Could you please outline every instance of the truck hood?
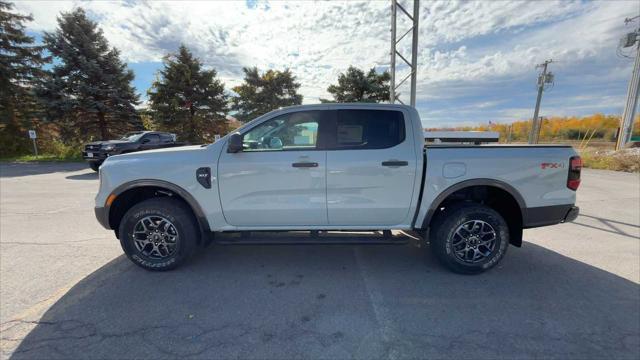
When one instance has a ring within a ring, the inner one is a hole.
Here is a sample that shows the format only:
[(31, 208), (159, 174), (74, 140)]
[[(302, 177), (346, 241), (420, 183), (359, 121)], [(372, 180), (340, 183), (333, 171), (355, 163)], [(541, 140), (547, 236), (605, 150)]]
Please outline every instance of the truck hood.
[(143, 159), (152, 159), (166, 157), (183, 156), (187, 158), (192, 154), (196, 154), (201, 152), (205, 150), (207, 146), (197, 145), (189, 145), (187, 146), (172, 147), (141, 151), (119, 155), (112, 157), (115, 159), (134, 159), (138, 158)]

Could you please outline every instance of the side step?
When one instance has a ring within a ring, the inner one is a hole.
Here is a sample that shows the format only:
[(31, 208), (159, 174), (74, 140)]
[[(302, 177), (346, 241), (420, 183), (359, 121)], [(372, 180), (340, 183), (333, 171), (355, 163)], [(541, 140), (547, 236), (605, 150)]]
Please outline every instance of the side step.
[(214, 243), (220, 245), (405, 245), (411, 242), (413, 239), (401, 233), (393, 234), (389, 231), (379, 232), (347, 232), (305, 231), (298, 231), (294, 232), (252, 232), (230, 233), (220, 233), (215, 235)]

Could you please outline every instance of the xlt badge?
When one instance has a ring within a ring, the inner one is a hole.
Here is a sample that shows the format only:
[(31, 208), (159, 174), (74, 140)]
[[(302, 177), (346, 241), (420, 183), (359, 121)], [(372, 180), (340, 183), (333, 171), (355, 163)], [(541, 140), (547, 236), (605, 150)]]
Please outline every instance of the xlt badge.
[(197, 168), (196, 175), (197, 181), (204, 187), (208, 189), (212, 188), (211, 187), (211, 171), (209, 167), (202, 167), (198, 169)]

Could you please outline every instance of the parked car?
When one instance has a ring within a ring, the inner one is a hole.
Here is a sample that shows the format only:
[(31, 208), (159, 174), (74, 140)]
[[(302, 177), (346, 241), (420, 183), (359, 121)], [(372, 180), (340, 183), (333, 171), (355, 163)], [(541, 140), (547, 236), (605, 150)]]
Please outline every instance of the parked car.
[(215, 240), (214, 233), (227, 231), (360, 230), (417, 230), (443, 265), (458, 273), (478, 273), (494, 267), (505, 255), (509, 245), (521, 247), (523, 229), (556, 224), (576, 219), (579, 209), (574, 205), (580, 180), (581, 160), (572, 147), (557, 145), (425, 145), (421, 121), (415, 109), (409, 106), (382, 104), (325, 104), (284, 108), (259, 117), (214, 144), (148, 151), (108, 158), (101, 167), (101, 179), (94, 212), (98, 220), (106, 229), (113, 229), (125, 253), (135, 264), (150, 270), (169, 270), (183, 263), (199, 246)]
[(86, 144), (82, 153), (84, 159), (88, 162), (92, 170), (97, 171), (103, 162), (109, 157), (114, 155), (161, 148), (182, 146), (186, 143), (180, 143), (176, 141), (176, 135), (168, 132), (142, 131), (137, 132), (130, 132), (118, 140), (99, 141)]

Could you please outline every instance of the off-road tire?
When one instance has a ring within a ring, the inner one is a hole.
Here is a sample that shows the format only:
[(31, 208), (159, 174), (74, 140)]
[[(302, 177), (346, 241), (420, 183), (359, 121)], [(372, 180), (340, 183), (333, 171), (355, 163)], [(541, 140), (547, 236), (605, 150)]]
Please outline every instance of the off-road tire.
[[(158, 271), (164, 271), (176, 268), (188, 259), (193, 253), (197, 246), (197, 240), (200, 234), (196, 220), (190, 208), (181, 200), (168, 197), (162, 197), (145, 200), (133, 206), (123, 217), (119, 227), (119, 235), (121, 246), (128, 258), (137, 265), (147, 270)], [(134, 229), (140, 220), (146, 217), (161, 217), (169, 220), (177, 232), (178, 236), (174, 252), (165, 258), (158, 259), (147, 256), (136, 247), (133, 236)]]
[[(453, 272), (464, 274), (477, 274), (488, 270), (500, 262), (506, 253), (509, 243), (509, 231), (507, 223), (501, 215), (490, 207), (478, 204), (459, 204), (452, 206), (442, 214), (435, 218), (432, 226), (429, 232), (430, 247), (437, 260)], [(470, 263), (465, 261), (454, 254), (453, 246), (455, 233), (458, 228), (464, 224), (473, 220), (479, 220), (488, 224), (492, 227), (495, 233), (495, 244), (490, 254), (483, 259), (475, 263)]]

